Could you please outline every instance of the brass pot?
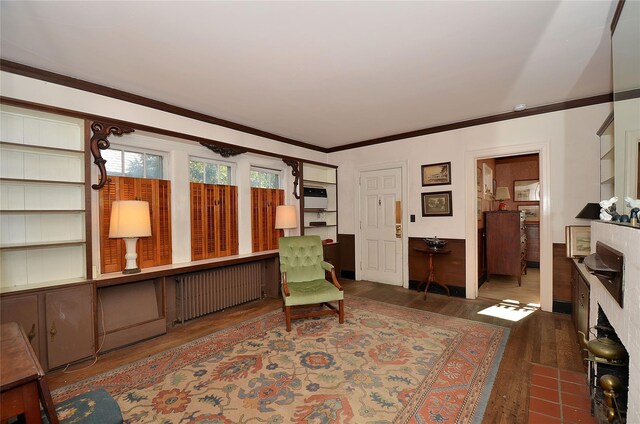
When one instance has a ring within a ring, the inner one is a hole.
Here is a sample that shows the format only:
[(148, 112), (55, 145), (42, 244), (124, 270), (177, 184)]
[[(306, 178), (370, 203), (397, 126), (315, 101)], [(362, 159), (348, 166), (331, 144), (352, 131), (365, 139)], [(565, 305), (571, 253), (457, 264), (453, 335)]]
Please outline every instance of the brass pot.
[(579, 331), (579, 340), (582, 347), (587, 349), (591, 353), (597, 357), (612, 361), (626, 360), (627, 356), (627, 353), (624, 346), (605, 336), (587, 341), (585, 334)]

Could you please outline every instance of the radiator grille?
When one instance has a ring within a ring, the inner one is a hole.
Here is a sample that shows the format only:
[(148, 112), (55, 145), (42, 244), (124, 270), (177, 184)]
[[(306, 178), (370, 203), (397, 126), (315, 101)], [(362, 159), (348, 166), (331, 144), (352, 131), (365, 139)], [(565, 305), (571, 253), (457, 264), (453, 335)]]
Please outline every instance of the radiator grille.
[(261, 298), (262, 292), (262, 281), (261, 262), (224, 267), (196, 273), (184, 274), (177, 278), (176, 303), (178, 307), (178, 321), (183, 322), (210, 313), (243, 303)]

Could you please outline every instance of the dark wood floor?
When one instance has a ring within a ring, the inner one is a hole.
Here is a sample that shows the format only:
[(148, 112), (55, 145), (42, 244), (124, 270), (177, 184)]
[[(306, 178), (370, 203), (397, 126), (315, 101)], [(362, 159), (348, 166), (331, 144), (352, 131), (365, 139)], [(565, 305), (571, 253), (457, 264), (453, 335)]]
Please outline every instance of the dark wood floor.
[[(354, 295), (388, 303), (509, 327), (511, 331), (484, 417), (484, 423), (527, 423), (531, 362), (576, 371), (582, 371), (580, 353), (570, 316), (538, 311), (518, 322), (513, 322), (478, 314), (478, 312), (495, 303), (488, 300), (468, 300), (429, 293), (425, 302), (421, 294), (403, 288), (367, 282), (343, 280), (346, 295)], [(49, 386), (54, 389), (135, 361), (281, 307), (281, 302), (273, 298), (247, 304), (195, 320), (170, 330), (167, 334), (129, 347), (103, 354), (93, 366), (73, 372), (54, 372), (48, 375)], [(88, 364), (79, 364), (74, 368), (80, 368)]]

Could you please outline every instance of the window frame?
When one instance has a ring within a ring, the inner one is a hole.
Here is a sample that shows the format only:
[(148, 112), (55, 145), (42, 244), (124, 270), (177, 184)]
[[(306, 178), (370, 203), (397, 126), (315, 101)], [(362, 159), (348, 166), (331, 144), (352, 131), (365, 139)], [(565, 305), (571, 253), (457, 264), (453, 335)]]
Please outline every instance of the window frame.
[[(168, 167), (168, 152), (160, 151), (152, 149), (128, 146), (111, 143), (108, 150), (116, 150), (121, 152), (121, 158), (122, 168), (120, 173), (114, 174), (107, 169), (107, 173), (110, 175), (135, 178), (157, 179), (161, 179), (165, 180), (169, 179), (167, 171)], [(139, 177), (125, 174), (124, 171), (124, 163), (125, 165), (124, 156), (125, 152), (143, 154), (143, 176)], [(147, 166), (146, 155), (148, 154), (162, 157), (162, 175), (158, 177), (153, 177), (147, 176)]]
[(218, 166), (227, 166), (229, 169), (229, 182), (226, 184), (214, 183), (210, 183), (206, 182), (206, 173), (204, 176), (202, 183), (207, 184), (230, 185), (238, 185), (234, 183), (236, 179), (236, 163), (232, 162), (224, 161), (196, 156), (189, 155), (188, 171), (189, 177), (189, 183), (200, 183), (200, 181), (193, 181), (191, 177), (191, 172), (190, 168), (191, 162), (201, 162), (206, 164), (210, 164)]
[[(254, 165), (250, 165), (249, 174), (249, 184), (250, 188), (259, 188), (280, 189), (284, 189), (284, 173), (282, 169), (270, 168), (266, 166)], [(257, 187), (252, 185), (251, 178), (251, 172), (253, 171), (260, 172), (264, 172), (274, 174), (278, 176), (278, 187)]]

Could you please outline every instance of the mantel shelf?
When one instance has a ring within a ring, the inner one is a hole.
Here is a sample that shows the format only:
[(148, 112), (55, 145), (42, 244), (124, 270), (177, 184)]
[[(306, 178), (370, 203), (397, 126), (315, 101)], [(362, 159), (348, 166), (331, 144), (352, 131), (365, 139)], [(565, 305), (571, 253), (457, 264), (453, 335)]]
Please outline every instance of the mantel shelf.
[(73, 246), (77, 245), (81, 245), (85, 244), (85, 240), (72, 240), (68, 241), (60, 241), (56, 242), (52, 241), (42, 242), (36, 242), (14, 243), (10, 244), (0, 245), (0, 250), (16, 250), (35, 249), (53, 247)]
[(334, 210), (329, 210), (318, 208), (306, 208), (305, 207), (304, 212), (315, 213), (334, 213), (338, 211)]
[(309, 226), (305, 226), (304, 228), (306, 229), (315, 228), (323, 228), (332, 227), (336, 227), (336, 225), (334, 224), (330, 224), (328, 225)]
[(67, 185), (84, 186), (84, 181), (70, 181), (48, 180), (27, 179), (11, 178), (0, 178), (0, 182), (6, 182), (27, 183), (31, 184), (35, 183), (39, 184), (58, 185)]
[(0, 210), (0, 213), (5, 214), (75, 214), (84, 213), (86, 210), (78, 210), (80, 209), (72, 210), (62, 209), (62, 210), (34, 209), (12, 209), (10, 210)]
[(0, 141), (0, 147), (15, 148), (21, 148), (26, 151), (38, 151), (54, 153), (73, 153), (79, 156), (84, 156), (84, 150), (79, 150), (64, 148), (60, 148), (47, 146), (43, 146), (27, 144), (10, 142), (4, 141)]
[(304, 179), (305, 187), (306, 185), (306, 183), (318, 184), (327, 185), (334, 185), (338, 184), (336, 182), (322, 181), (318, 180), (314, 180)]

